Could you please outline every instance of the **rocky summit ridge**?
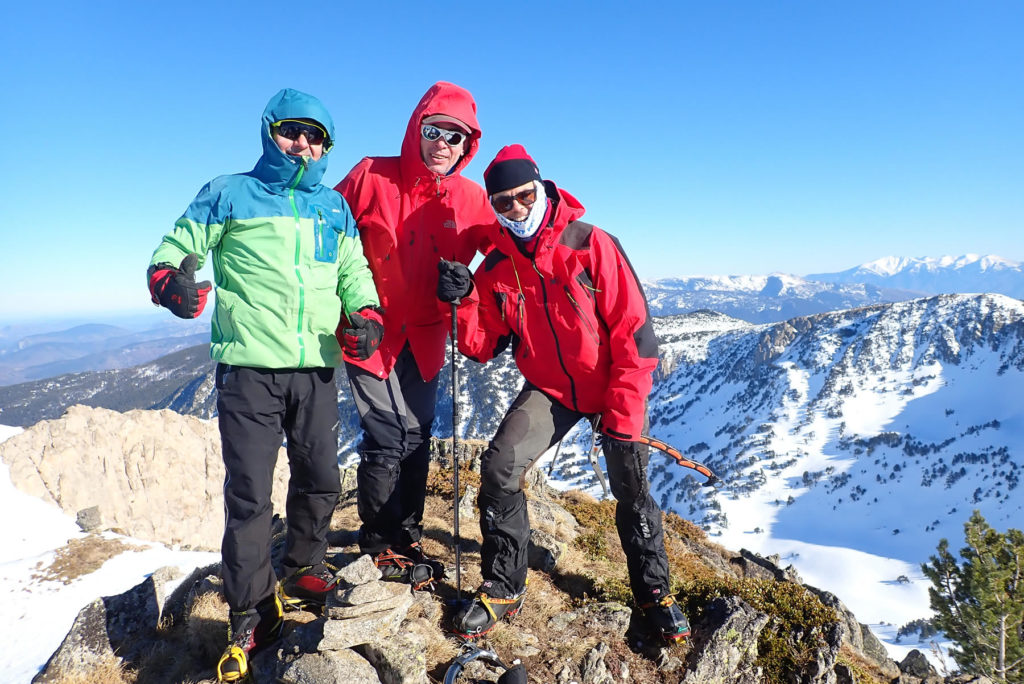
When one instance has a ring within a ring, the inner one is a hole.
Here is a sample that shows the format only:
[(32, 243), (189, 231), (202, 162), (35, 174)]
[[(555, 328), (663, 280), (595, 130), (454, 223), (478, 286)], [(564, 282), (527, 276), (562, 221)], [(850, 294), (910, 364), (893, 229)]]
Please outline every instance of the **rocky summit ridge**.
[[(546, 484), (541, 470), (535, 469), (527, 490), (533, 531), (527, 604), (513, 623), (502, 623), (479, 643), (508, 662), (525, 663), (531, 682), (597, 684), (624, 682), (723, 683), (797, 682), (809, 684), (987, 682), (979, 677), (940, 678), (918, 651), (896, 664), (877, 640), (834, 595), (803, 585), (794, 571), (748, 551), (730, 551), (710, 541), (701, 530), (673, 515), (666, 516), (666, 535), (675, 592), (692, 620), (694, 634), (686, 643), (664, 646), (648, 631), (630, 601), (621, 554), (613, 527), (614, 503), (573, 491), (558, 493)], [(463, 646), (446, 631), (459, 577), (465, 597), (479, 581), (479, 535), (474, 501), (481, 442), (460, 442), (461, 482), (462, 571), (456, 576), (452, 546), (451, 442), (435, 441), (425, 525), (425, 550), (444, 559), (449, 571), (435, 593), (413, 592), (408, 586), (382, 582), (370, 559), (359, 555), (353, 534), (358, 524), (350, 470), (343, 475), (343, 494), (332, 521), (329, 556), (343, 580), (323, 615), (289, 613), (284, 639), (255, 658), (256, 682), (440, 683)], [(219, 450), (212, 424), (166, 411), (115, 412), (76, 406), (60, 419), (43, 422), (4, 442), (0, 451), (18, 487), (54, 501), (70, 512), (87, 502), (68, 495), (79, 489), (103, 490), (112, 494), (86, 508), (95, 537), (117, 537), (111, 528), (170, 545), (184, 545), (196, 533), (184, 519), (181, 527), (140, 519), (156, 515), (140, 502), (180, 496), (183, 490), (200, 491), (214, 509), (222, 475), (211, 465)], [(34, 682), (207, 682), (226, 639), (226, 616), (216, 564), (182, 577), (174, 568), (159, 568), (141, 584), (118, 596), (98, 597), (82, 610), (64, 641)], [(502, 670), (479, 658), (468, 665), (459, 682), (496, 681)], [(276, 549), (280, 549), (284, 521), (278, 520)], [(61, 473), (56, 485), (46, 473)], [(125, 497), (137, 505), (119, 507)]]

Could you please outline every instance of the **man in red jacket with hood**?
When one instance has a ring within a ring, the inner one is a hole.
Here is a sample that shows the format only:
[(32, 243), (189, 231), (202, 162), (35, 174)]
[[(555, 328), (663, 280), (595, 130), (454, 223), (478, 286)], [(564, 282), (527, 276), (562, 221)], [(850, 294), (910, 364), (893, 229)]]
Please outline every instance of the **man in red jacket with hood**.
[(657, 344), (645, 297), (637, 278), (617, 239), (594, 226), (578, 220), (585, 212), (577, 198), (542, 179), (534, 161), (520, 144), (504, 147), (484, 172), (486, 189), (499, 225), (492, 237), (495, 246), (472, 277), (463, 264), (439, 264), (438, 298), (448, 302), (462, 298), (458, 313), (460, 351), (479, 362), (488, 361), (512, 342), (514, 358), (526, 380), (482, 457), (481, 486), (479, 498), (483, 584), (473, 602), (454, 617), (456, 632), (471, 638), (489, 631), (501, 617), (517, 613), (524, 600), (530, 530), (523, 484), (526, 471), (583, 417), (593, 421), (600, 431), (612, 492), (617, 501), (616, 525), (625, 555), (632, 593), (646, 616), (668, 641), (688, 636), (690, 627), (670, 592), (668, 562), (663, 539), (661, 510), (651, 496), (647, 476), (648, 448), (637, 441), (647, 424), (646, 403), (658, 357)]
[(420, 544), (429, 456), (429, 436), (434, 414), (439, 371), (443, 366), (451, 316), (435, 297), (438, 276), (437, 265), (442, 259), (468, 263), (486, 244), (486, 227), (494, 221), (483, 187), (460, 175), (478, 149), (481, 133), (474, 99), (468, 91), (452, 83), (438, 82), (427, 90), (410, 116), (399, 157), (364, 157), (335, 188), (345, 197), (357, 222), (363, 247), (382, 304), (384, 333), (378, 352), (363, 362), (346, 356), (346, 368), (363, 429), (357, 478), (361, 552), (372, 555), (386, 579), (407, 581), (419, 589), (443, 575), (443, 565), (425, 556)]

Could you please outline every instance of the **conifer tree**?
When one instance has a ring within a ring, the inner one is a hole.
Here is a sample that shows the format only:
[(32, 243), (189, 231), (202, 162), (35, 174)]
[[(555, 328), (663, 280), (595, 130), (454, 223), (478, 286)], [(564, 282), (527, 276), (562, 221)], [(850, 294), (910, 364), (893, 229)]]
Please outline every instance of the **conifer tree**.
[(934, 622), (957, 646), (950, 653), (964, 672), (987, 675), (999, 682), (1024, 684), (1024, 533), (1013, 528), (1002, 534), (990, 527), (978, 510), (974, 512), (965, 526), (966, 545), (960, 552), (960, 562), (950, 553), (947, 539), (941, 539), (935, 556), (921, 567), (934, 586), (929, 589), (931, 607), (937, 613)]

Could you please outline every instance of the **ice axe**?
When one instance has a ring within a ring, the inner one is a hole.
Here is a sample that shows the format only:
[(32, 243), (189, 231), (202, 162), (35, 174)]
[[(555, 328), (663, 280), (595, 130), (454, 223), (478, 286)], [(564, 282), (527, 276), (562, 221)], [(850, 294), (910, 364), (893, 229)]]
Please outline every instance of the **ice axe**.
[(699, 462), (685, 457), (679, 450), (664, 442), (648, 435), (640, 435), (638, 442), (661, 451), (675, 460), (677, 464), (694, 470), (707, 478), (703, 486), (710, 487), (714, 486), (718, 481), (718, 477), (705, 465)]
[(489, 661), (505, 670), (498, 680), (497, 684), (528, 684), (527, 674), (524, 666), (517, 659), (512, 666), (505, 665), (494, 651), (481, 648), (466, 640), (462, 645), (462, 651), (455, 659), (449, 667), (443, 680), (444, 684), (454, 684), (462, 672), (469, 663), (478, 659)]

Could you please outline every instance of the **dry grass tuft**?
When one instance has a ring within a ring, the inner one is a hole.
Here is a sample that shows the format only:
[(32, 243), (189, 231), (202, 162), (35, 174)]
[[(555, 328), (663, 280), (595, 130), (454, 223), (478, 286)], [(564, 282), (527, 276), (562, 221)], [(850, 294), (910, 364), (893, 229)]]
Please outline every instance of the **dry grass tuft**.
[(53, 684), (137, 684), (136, 673), (125, 667), (120, 660), (114, 656), (110, 655), (85, 670), (69, 674), (61, 678), (54, 680)]
[(57, 550), (53, 561), (45, 568), (40, 564), (32, 575), (34, 579), (42, 581), (59, 581), (66, 585), (78, 578), (95, 572), (108, 560), (124, 552), (143, 550), (140, 546), (127, 544), (116, 538), (111, 539), (92, 533), (84, 537), (72, 539), (63, 547)]
[(856, 681), (860, 684), (885, 684), (891, 680), (878, 666), (855, 651), (845, 643), (840, 650), (838, 662), (846, 664), (852, 671)]

